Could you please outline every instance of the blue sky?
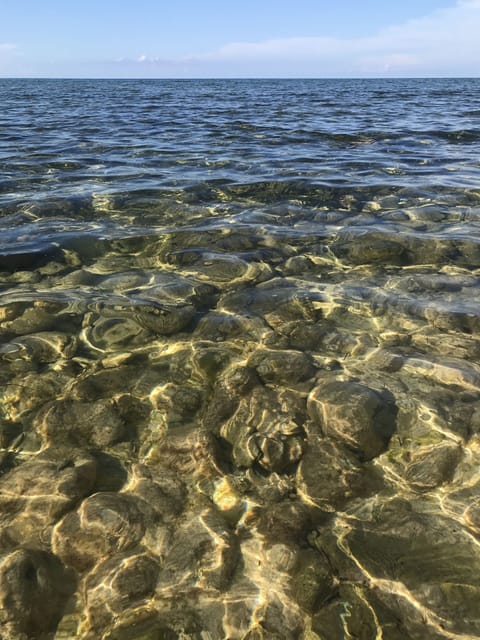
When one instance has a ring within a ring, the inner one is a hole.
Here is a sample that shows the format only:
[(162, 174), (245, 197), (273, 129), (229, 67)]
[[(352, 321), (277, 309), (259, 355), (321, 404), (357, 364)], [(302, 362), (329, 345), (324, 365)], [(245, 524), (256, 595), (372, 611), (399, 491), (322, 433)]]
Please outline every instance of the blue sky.
[(231, 3), (217, 0), (127, 0), (0, 0), (0, 76), (90, 77), (352, 77), (393, 76), (480, 76), (480, 0), (255, 0)]

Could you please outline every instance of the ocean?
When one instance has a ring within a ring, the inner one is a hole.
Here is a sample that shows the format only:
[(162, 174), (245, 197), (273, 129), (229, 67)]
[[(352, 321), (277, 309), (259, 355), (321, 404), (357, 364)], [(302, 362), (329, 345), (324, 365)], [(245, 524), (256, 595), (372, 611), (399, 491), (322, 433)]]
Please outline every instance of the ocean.
[(299, 80), (89, 80), (3, 79), (0, 83), (0, 623), (2, 640), (54, 639), (153, 640), (159, 639), (408, 640), (480, 639), (480, 79)]

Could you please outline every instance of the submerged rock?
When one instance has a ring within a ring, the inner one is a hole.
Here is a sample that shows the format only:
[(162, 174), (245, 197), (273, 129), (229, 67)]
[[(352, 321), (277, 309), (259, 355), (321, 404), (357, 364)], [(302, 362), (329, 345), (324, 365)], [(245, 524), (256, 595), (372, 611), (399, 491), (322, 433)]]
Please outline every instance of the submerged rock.
[(93, 629), (102, 629), (120, 614), (129, 609), (134, 608), (145, 602), (155, 589), (159, 572), (159, 565), (156, 559), (145, 553), (132, 554), (125, 553), (115, 555), (102, 562), (91, 571), (85, 579), (83, 596), (85, 601), (87, 618), (89, 627)]
[(307, 504), (312, 504), (325, 511), (333, 511), (343, 508), (351, 500), (360, 496), (365, 497), (377, 492), (382, 486), (381, 478), (378, 472), (373, 468), (362, 465), (352, 453), (330, 438), (316, 439), (309, 438), (304, 455), (298, 467), (296, 476), (298, 493)]
[(26, 544), (45, 545), (49, 538), (49, 528), (57, 521), (82, 498), (90, 492), (95, 483), (97, 468), (96, 460), (86, 452), (71, 450), (61, 450), (50, 448), (3, 475), (0, 481), (0, 519), (2, 526), (0, 537), (0, 546), (10, 547), (14, 544)]
[(310, 613), (315, 612), (335, 595), (336, 589), (335, 581), (331, 567), (326, 557), (313, 550), (303, 549), (297, 555), (296, 561), (290, 587), (293, 598), (303, 610)]
[(264, 383), (290, 384), (290, 385), (310, 379), (315, 374), (316, 369), (311, 358), (306, 354), (300, 351), (288, 350), (275, 350), (259, 349), (252, 354), (247, 364), (255, 370)]
[(360, 383), (353, 381), (335, 381), (316, 387), (311, 393), (308, 400), (309, 415), (325, 435), (340, 442), (351, 450), (362, 460), (369, 460), (377, 456), (387, 449), (388, 443), (396, 428), (397, 409), (393, 396), (386, 391), (380, 393)]
[(421, 638), (428, 637), (444, 637), (443, 632), (477, 638), (480, 632), (480, 615), (478, 607), (480, 592), (480, 561), (476, 549), (477, 543), (458, 521), (448, 517), (431, 513), (428, 503), (411, 503), (397, 498), (374, 507), (368, 519), (338, 518), (335, 534), (324, 549), (342, 580), (364, 580), (366, 600), (373, 598), (383, 604), (375, 612), (388, 608), (406, 631), (405, 637)]
[(403, 624), (394, 611), (381, 602), (374, 592), (366, 590), (362, 585), (348, 584), (341, 583), (338, 588), (338, 595), (318, 610), (312, 618), (311, 626), (317, 637), (332, 640), (345, 640), (345, 638), (356, 638), (360, 640), (369, 640), (380, 637), (386, 640), (423, 640), (427, 637), (431, 640), (441, 640), (446, 636), (433, 634), (431, 630), (425, 636), (425, 629), (418, 625), (418, 634), (412, 634), (412, 629)]
[(16, 360), (23, 360), (38, 364), (52, 363), (62, 358), (68, 358), (72, 357), (76, 349), (77, 343), (76, 339), (63, 333), (46, 331), (44, 332), (34, 333), (14, 339), (10, 343), (3, 345), (0, 351), (4, 360), (8, 362), (12, 362)]
[(438, 442), (430, 446), (416, 447), (413, 451), (409, 452), (405, 473), (405, 478), (413, 489), (423, 492), (428, 491), (451, 480), (462, 457), (462, 449), (458, 443), (445, 441), (444, 443)]
[(75, 582), (56, 557), (49, 553), (35, 549), (26, 549), (22, 548), (0, 557), (0, 626), (2, 637), (9, 638), (24, 638), (38, 638), (49, 632), (53, 632), (63, 612), (64, 607), (75, 587)]
[(337, 257), (353, 264), (358, 265), (371, 263), (392, 264), (402, 264), (406, 262), (406, 253), (405, 248), (400, 241), (391, 239), (385, 234), (379, 233), (375, 234), (370, 232), (359, 233), (345, 232), (341, 234), (340, 238), (331, 245), (331, 249)]
[(196, 588), (205, 594), (211, 594), (225, 591), (229, 586), (238, 562), (240, 558), (238, 541), (236, 536), (218, 510), (207, 507), (197, 514), (192, 514), (177, 530), (171, 547), (165, 557), (164, 565), (160, 577), (160, 581), (165, 591), (170, 591), (175, 598), (182, 592), (191, 592), (192, 588)]
[(100, 400), (93, 402), (84, 402), (73, 400), (61, 400), (56, 402), (52, 402), (37, 418), (42, 436), (46, 444), (57, 443), (80, 445), (94, 445), (100, 447), (105, 447), (113, 444), (123, 439), (126, 435), (125, 425), (119, 414), (115, 402), (110, 400)]
[(288, 403), (274, 392), (257, 386), (250, 394), (241, 399), (235, 412), (220, 428), (220, 436), (232, 446), (232, 460), (237, 467), (244, 468), (258, 464), (269, 472), (276, 471), (281, 472), (286, 471), (302, 457), (304, 433), (299, 416), (295, 415), (295, 410), (298, 406), (298, 397), (291, 393)]
[(104, 492), (94, 494), (82, 502), (77, 511), (69, 513), (55, 527), (52, 538), (53, 550), (63, 561), (67, 566), (71, 566), (80, 571), (87, 569), (97, 562), (114, 553), (132, 548), (139, 543), (145, 532), (145, 524), (141, 501), (128, 494)]

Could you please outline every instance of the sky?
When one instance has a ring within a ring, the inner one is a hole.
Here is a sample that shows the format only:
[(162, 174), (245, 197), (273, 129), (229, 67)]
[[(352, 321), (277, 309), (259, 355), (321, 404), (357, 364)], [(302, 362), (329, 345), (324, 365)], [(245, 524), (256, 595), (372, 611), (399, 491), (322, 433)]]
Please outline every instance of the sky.
[(225, 0), (126, 0), (0, 0), (0, 77), (177, 78), (220, 77), (376, 77), (480, 76), (480, 0), (245, 0), (229, 3)]

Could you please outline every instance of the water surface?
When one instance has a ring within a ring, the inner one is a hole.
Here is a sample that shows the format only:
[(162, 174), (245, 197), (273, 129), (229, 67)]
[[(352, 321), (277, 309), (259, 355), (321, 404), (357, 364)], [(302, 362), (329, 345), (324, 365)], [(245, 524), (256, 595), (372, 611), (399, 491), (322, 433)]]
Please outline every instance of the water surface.
[(133, 639), (175, 638), (432, 639), (480, 637), (480, 501), (480, 305), (480, 81), (475, 79), (435, 80), (221, 80), (181, 81), (0, 80), (0, 396), (0, 619), (6, 638), (75, 638)]

